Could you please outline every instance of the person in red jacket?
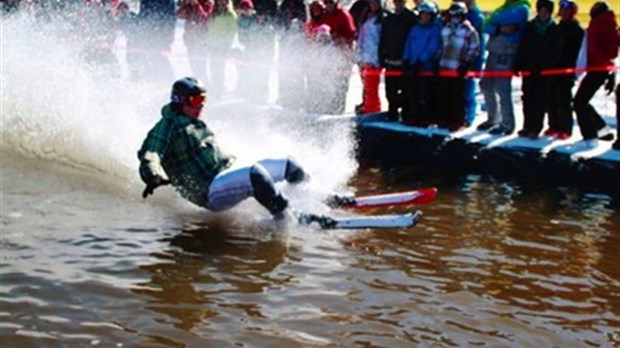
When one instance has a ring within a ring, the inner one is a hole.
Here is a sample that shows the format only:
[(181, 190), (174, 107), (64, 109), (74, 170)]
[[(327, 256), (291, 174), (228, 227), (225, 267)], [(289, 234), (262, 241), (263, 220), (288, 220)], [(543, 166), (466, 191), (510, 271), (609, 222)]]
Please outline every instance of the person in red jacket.
[(613, 91), (615, 76), (613, 69), (613, 60), (618, 56), (618, 36), (617, 25), (614, 13), (606, 2), (600, 1), (593, 4), (590, 11), (591, 20), (586, 34), (587, 50), (587, 67), (588, 71), (581, 83), (575, 96), (574, 105), (580, 130), (587, 147), (595, 147), (598, 143), (598, 139), (610, 141), (614, 139), (612, 131), (589, 102), (599, 88), (604, 85), (609, 94)]
[(349, 81), (353, 64), (353, 46), (355, 38), (355, 26), (353, 18), (349, 12), (341, 7), (338, 0), (324, 0), (325, 7), (325, 11), (319, 23), (328, 25), (330, 29), (331, 38), (336, 46), (337, 46), (342, 57), (338, 57), (334, 61), (340, 62), (338, 68), (339, 73), (338, 82), (335, 93), (335, 98), (334, 109), (330, 111), (335, 114), (340, 114), (344, 112), (346, 104), (346, 97), (349, 86)]
[(187, 49), (189, 64), (194, 76), (202, 80), (206, 80), (207, 41), (207, 25), (213, 12), (214, 6), (213, 0), (184, 0), (179, 2), (179, 6), (177, 12), (177, 17), (185, 20), (185, 24), (183, 38)]

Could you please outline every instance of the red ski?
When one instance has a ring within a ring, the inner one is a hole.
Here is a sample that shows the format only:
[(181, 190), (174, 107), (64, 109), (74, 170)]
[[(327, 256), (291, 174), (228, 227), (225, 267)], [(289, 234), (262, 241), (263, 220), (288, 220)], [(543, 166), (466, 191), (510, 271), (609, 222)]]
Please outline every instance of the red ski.
[(422, 189), (386, 194), (370, 195), (357, 197), (352, 195), (335, 195), (328, 198), (327, 204), (332, 207), (339, 207), (355, 209), (372, 208), (391, 206), (416, 205), (430, 203), (437, 197), (437, 188), (432, 187)]

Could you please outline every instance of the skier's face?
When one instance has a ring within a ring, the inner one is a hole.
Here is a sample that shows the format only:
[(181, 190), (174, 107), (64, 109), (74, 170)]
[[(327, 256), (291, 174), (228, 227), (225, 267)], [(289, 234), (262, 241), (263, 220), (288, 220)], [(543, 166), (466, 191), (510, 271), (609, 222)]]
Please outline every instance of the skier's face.
[(203, 93), (202, 95), (197, 95), (189, 97), (186, 103), (183, 104), (183, 110), (184, 114), (191, 118), (199, 118), (202, 110), (206, 102), (206, 97)]

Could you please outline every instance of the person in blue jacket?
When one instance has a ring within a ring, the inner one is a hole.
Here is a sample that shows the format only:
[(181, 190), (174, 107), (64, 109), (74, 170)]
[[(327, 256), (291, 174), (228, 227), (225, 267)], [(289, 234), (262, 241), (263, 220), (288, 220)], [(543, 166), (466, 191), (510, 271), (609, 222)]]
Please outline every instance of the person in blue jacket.
[(531, 4), (526, 0), (506, 0), (504, 4), (495, 10), (486, 22), (484, 28), (484, 32), (489, 35), (487, 47), (488, 53), (485, 69), (485, 74), (479, 84), (484, 97), (487, 109), (487, 120), (478, 126), (478, 130), (489, 130), (491, 134), (506, 135), (514, 133), (515, 125), (511, 86), (513, 66), (520, 40), (528, 20)]
[(402, 116), (402, 122), (417, 126), (426, 126), (437, 123), (437, 119), (435, 103), (435, 77), (438, 67), (438, 62), (441, 49), (441, 22), (437, 20), (438, 9), (436, 5), (430, 2), (423, 2), (418, 6), (419, 22), (409, 32), (405, 45), (403, 56), (403, 67), (405, 79), (407, 100), (409, 104)]

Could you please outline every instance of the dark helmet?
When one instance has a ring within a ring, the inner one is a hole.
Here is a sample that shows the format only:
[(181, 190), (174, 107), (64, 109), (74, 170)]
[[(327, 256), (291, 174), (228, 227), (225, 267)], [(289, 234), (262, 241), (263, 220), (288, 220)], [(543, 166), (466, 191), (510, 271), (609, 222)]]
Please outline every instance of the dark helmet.
[(604, 1), (599, 1), (595, 3), (594, 3), (591, 8), (590, 13), (591, 18), (594, 18), (601, 14), (610, 10), (609, 5)]
[(467, 7), (465, 3), (461, 1), (456, 1), (451, 4), (451, 5), (448, 10), (448, 13), (453, 16), (459, 16), (457, 15), (465, 16), (467, 13)]
[(554, 7), (554, 2), (551, 0), (537, 0), (536, 4), (536, 8), (539, 12), (541, 8), (545, 8), (549, 10), (550, 13), (553, 13)]
[(199, 95), (206, 94), (206, 88), (196, 79), (192, 77), (185, 77), (174, 82), (171, 93), (171, 101), (174, 103), (184, 103), (188, 97), (193, 96)]

